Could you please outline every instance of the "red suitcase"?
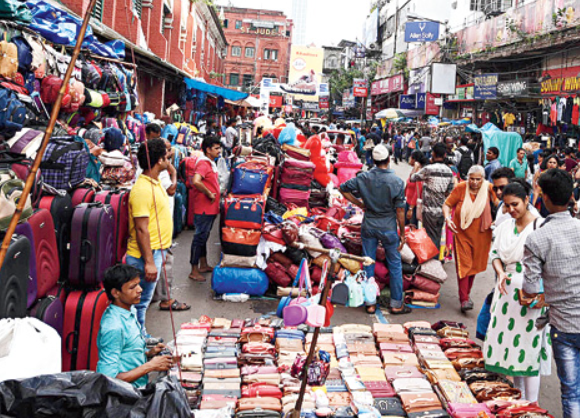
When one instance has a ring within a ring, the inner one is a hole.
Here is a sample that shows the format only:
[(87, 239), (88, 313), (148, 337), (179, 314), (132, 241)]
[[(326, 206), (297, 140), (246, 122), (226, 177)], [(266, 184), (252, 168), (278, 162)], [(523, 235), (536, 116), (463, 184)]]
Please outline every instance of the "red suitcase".
[(95, 202), (101, 202), (112, 206), (115, 217), (115, 237), (116, 259), (117, 262), (121, 262), (126, 252), (127, 248), (129, 217), (128, 209), (129, 197), (129, 191), (125, 190), (107, 190), (99, 192), (95, 195)]
[(53, 219), (49, 211), (45, 209), (37, 209), (28, 221), (32, 228), (34, 239), (33, 245), (35, 250), (36, 259), (37, 281), (37, 298), (42, 298), (46, 296), (49, 289), (56, 285), (60, 275), (60, 269), (59, 254), (56, 237)]
[(64, 319), (62, 339), (62, 367), (64, 372), (78, 370), (96, 370), (98, 359), (97, 337), (100, 327), (100, 322), (104, 312), (109, 304), (107, 296), (104, 289), (92, 291), (73, 291), (68, 294), (64, 310)]
[(77, 206), (82, 203), (92, 203), (94, 199), (96, 192), (95, 188), (89, 187), (80, 187), (72, 190), (72, 204), (73, 208)]

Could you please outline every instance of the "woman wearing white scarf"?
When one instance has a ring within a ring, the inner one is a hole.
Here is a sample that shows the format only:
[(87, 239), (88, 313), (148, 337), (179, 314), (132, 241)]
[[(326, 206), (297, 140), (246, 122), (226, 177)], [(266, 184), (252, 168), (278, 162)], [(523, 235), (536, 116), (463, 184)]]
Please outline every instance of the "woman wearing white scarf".
[(529, 199), (528, 194), (532, 187), (523, 182), (512, 182), (505, 187), (503, 198), (505, 207), (512, 217), (496, 228), (495, 232), (496, 236), (491, 251), (492, 264), (497, 274), (498, 279), (491, 307), (491, 318), (484, 345), (485, 369), (514, 377), (515, 386), (522, 391), (522, 398), (532, 402), (537, 402), (540, 385), (540, 375), (549, 375), (551, 367), (551, 350), (547, 336), (549, 325), (539, 331), (535, 326), (536, 319), (545, 313), (546, 308), (536, 309), (522, 308), (517, 297), (519, 291), (522, 287), (524, 278), (522, 262), (525, 242), (528, 235), (541, 226), (543, 219), (537, 217), (528, 210)]
[[(476, 274), (486, 270), (489, 250), (491, 245), (492, 235), (491, 226), (492, 222), (491, 205), (497, 205), (497, 199), (490, 183), (484, 180), (485, 172), (483, 166), (475, 165), (468, 171), (468, 180), (456, 186), (443, 206), (443, 213), (448, 226), (454, 233), (454, 241), (456, 268), (457, 273), (460, 303), (462, 312), (473, 309), (473, 303), (469, 297), (474, 280)], [(455, 214), (452, 219), (451, 214), (455, 207)]]

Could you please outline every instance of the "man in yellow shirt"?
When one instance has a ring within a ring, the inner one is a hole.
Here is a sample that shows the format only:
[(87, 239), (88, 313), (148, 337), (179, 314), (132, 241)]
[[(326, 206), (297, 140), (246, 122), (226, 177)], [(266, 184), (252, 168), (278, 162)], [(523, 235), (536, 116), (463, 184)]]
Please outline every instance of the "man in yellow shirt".
[(167, 250), (172, 245), (173, 221), (169, 200), (166, 191), (159, 181), (159, 174), (168, 168), (170, 164), (164, 140), (160, 139), (153, 139), (141, 144), (137, 155), (140, 166), (143, 170), (131, 191), (129, 199), (129, 236), (126, 263), (141, 270), (140, 283), (142, 290), (140, 302), (135, 305), (138, 321), (141, 325), (144, 336), (149, 338), (146, 332), (145, 323), (146, 311), (151, 301)]

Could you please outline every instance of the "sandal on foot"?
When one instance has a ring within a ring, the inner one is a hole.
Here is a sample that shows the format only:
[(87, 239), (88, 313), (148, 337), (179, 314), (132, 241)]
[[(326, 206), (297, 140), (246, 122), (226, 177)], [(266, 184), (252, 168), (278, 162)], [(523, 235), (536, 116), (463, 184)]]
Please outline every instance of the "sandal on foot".
[(365, 306), (365, 309), (368, 314), (374, 314), (376, 311), (376, 305), (368, 305), (370, 306)]
[(412, 309), (409, 307), (405, 305), (401, 308), (396, 310), (392, 308), (389, 308), (389, 310), (390, 314), (395, 315), (399, 315), (408, 314), (412, 312)]
[(185, 303), (175, 300), (170, 304), (172, 305), (163, 306), (161, 305), (162, 301), (159, 305), (159, 309), (163, 311), (169, 311), (171, 306), (171, 311), (185, 311), (190, 309), (192, 307)]
[(207, 280), (203, 277), (200, 279), (197, 278), (197, 277), (190, 275), (189, 274), (188, 278), (193, 281), (196, 282), (197, 282), (201, 283), (206, 281)]

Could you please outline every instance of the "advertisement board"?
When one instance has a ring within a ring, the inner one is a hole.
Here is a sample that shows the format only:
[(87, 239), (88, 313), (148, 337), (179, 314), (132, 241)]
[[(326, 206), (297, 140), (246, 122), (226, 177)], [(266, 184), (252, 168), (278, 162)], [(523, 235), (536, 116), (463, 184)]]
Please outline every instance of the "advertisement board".
[(456, 64), (433, 63), (431, 70), (431, 92), (438, 94), (455, 94), (457, 68)]
[(356, 79), (353, 79), (353, 95), (356, 97), (367, 97), (368, 94), (367, 83), (365, 79), (354, 78)]
[(440, 23), (435, 22), (424, 21), (426, 22), (405, 22), (405, 42), (409, 43), (416, 42), (434, 42), (438, 40), (439, 36), (439, 29)]
[(289, 84), (281, 84), (280, 87), (284, 92), (297, 95), (296, 99), (312, 100), (313, 96), (317, 98), (319, 88), (320, 78), (322, 73), (324, 54), (324, 50), (321, 48), (292, 45), (290, 57), (289, 80)]
[(415, 94), (411, 94), (409, 95), (401, 95), (400, 97), (400, 101), (399, 105), (400, 109), (417, 109), (417, 102), (416, 100), (417, 98)]
[(404, 80), (403, 75), (395, 75), (397, 76), (387, 78), (373, 82), (371, 86), (371, 94), (374, 95), (384, 94), (394, 92), (402, 91), (404, 86)]

